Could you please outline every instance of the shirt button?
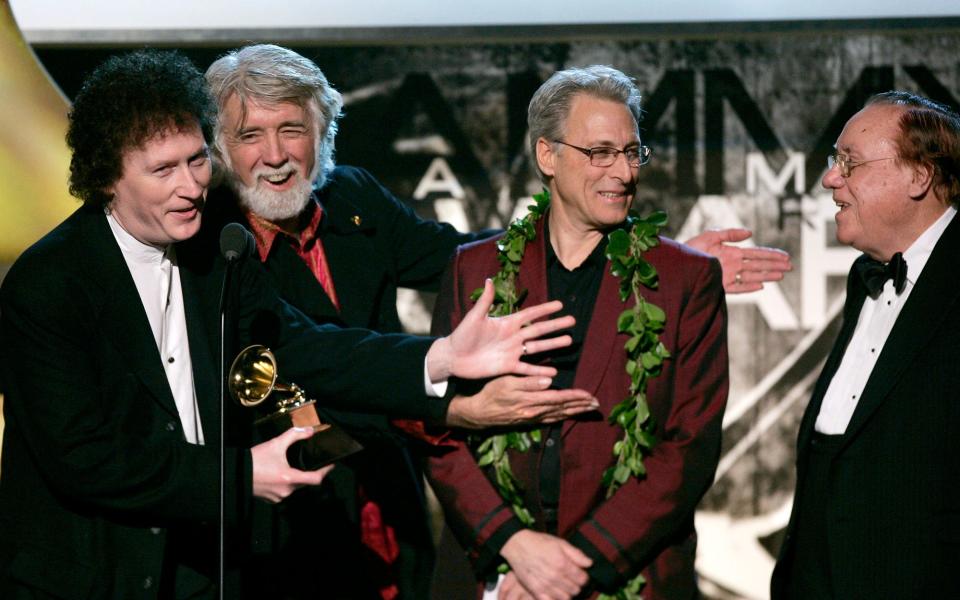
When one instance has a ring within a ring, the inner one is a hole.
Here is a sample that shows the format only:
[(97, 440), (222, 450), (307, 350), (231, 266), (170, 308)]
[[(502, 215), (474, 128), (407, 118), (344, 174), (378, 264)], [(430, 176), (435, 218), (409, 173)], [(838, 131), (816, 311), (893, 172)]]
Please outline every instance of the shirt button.
[(172, 421), (168, 421), (165, 426), (166, 430), (171, 432), (176, 430), (176, 424)]
[(548, 438), (545, 443), (546, 446), (549, 447), (553, 447), (555, 442), (554, 441), (552, 438)]
[(169, 364), (170, 362), (171, 364), (175, 362), (175, 358), (172, 356), (171, 356), (167, 359)]
[(153, 585), (153, 578), (150, 576), (148, 576), (143, 579), (142, 586), (144, 590), (146, 590), (150, 589)]

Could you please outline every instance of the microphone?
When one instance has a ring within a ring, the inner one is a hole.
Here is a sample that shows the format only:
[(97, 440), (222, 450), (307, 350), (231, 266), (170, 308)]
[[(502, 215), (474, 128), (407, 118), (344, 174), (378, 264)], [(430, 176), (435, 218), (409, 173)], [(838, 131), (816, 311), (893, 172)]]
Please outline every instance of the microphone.
[(221, 254), (228, 263), (242, 259), (252, 254), (255, 249), (255, 242), (251, 233), (244, 227), (238, 223), (229, 223), (221, 229), (220, 240), (220, 248)]

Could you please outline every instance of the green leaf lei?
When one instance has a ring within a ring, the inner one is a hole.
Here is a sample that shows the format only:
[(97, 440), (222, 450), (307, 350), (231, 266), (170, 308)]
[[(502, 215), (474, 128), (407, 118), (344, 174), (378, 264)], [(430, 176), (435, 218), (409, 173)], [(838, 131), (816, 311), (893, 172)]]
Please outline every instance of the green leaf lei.
[[(609, 234), (605, 254), (610, 262), (612, 274), (620, 278), (620, 299), (625, 302), (632, 294), (636, 304), (621, 313), (617, 322), (618, 332), (629, 336), (624, 346), (627, 356), (626, 370), (631, 379), (628, 397), (614, 407), (608, 418), (609, 422), (618, 424), (624, 431), (623, 438), (614, 444), (613, 453), (618, 461), (603, 473), (602, 480), (608, 499), (631, 477), (641, 479), (647, 475), (643, 460), (656, 443), (655, 428), (646, 400), (647, 380), (660, 374), (663, 361), (671, 355), (658, 338), (664, 328), (665, 314), (662, 309), (646, 301), (641, 294), (642, 287), (656, 289), (659, 278), (654, 267), (642, 257), (642, 253), (659, 244), (658, 233), (667, 223), (667, 215), (660, 210), (645, 218), (630, 210), (627, 220), (628, 230), (616, 229)], [(511, 223), (503, 237), (497, 242), (498, 260), (502, 267), (493, 278), (495, 297), (489, 315), (503, 316), (514, 313), (526, 295), (526, 290), (518, 290), (516, 285), (519, 268), (527, 243), (536, 238), (535, 223), (545, 214), (550, 202), (549, 190), (533, 196), (534, 202), (527, 215)], [(498, 491), (524, 525), (530, 528), (535, 520), (523, 503), (521, 486), (511, 471), (508, 449), (525, 452), (541, 439), (541, 430), (507, 432), (488, 436), (476, 447), (474, 453), (480, 467), (492, 466)], [(602, 600), (637, 600), (645, 579), (639, 574), (613, 595), (600, 595)], [(471, 296), (475, 301), (483, 290), (478, 288)], [(507, 571), (506, 565), (501, 565), (501, 572)]]

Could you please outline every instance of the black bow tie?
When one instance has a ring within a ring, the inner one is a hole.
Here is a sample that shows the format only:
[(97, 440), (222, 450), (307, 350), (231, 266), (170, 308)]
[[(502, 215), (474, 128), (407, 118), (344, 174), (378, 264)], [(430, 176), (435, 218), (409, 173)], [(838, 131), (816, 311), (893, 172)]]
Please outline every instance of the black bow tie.
[(885, 264), (873, 259), (866, 259), (857, 263), (857, 270), (871, 298), (878, 298), (886, 281), (892, 279), (897, 296), (903, 291), (906, 282), (907, 266), (902, 254), (898, 252)]

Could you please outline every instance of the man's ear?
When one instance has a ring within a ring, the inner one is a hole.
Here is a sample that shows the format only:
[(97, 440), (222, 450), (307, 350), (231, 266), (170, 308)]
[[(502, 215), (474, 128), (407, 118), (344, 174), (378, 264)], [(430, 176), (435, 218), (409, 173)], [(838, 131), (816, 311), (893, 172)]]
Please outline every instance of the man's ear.
[(555, 175), (555, 163), (557, 159), (557, 154), (553, 145), (544, 138), (538, 138), (536, 149), (536, 157), (537, 163), (541, 171), (546, 175), (552, 177)]
[(913, 173), (912, 180), (910, 184), (908, 192), (911, 198), (915, 200), (919, 200), (925, 197), (928, 193), (932, 185), (933, 174), (933, 170), (931, 166), (925, 164), (921, 164), (913, 167)]

